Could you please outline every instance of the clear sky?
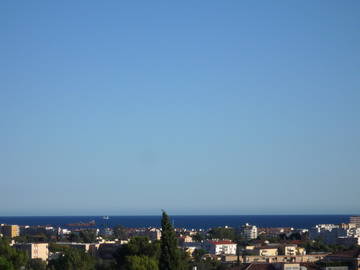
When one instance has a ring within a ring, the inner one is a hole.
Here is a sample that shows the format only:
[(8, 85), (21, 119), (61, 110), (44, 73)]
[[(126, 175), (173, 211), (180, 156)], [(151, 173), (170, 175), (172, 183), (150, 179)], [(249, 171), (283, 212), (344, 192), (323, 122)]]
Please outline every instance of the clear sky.
[(210, 0), (160, 1), (25, 1), (1, 0), (0, 5), (0, 215), (159, 214), (162, 207), (172, 214), (300, 214), (360, 214), (360, 1), (287, 1), (214, 1)]

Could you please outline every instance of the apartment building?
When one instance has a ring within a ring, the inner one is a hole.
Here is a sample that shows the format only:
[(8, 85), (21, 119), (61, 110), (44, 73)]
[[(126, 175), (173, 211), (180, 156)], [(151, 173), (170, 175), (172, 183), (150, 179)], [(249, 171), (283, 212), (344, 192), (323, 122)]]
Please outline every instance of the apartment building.
[(223, 240), (225, 241), (207, 241), (204, 246), (206, 250), (208, 250), (209, 253), (215, 255), (219, 255), (236, 254), (237, 247), (236, 243), (232, 243), (234, 242), (227, 240)]
[[(312, 263), (317, 262), (324, 259), (324, 258), (330, 254), (331, 253), (319, 253), (315, 254), (300, 255), (290, 256), (283, 255), (271, 256), (264, 256), (250, 255), (240, 256), (239, 259), (241, 263)], [(237, 261), (238, 257), (235, 255), (223, 255), (222, 257), (222, 261), (227, 262), (233, 262)]]
[(40, 259), (44, 261), (46, 261), (48, 258), (49, 254), (48, 243), (19, 243), (14, 245), (15, 248), (26, 252), (31, 259)]
[(353, 216), (351, 217), (350, 218), (349, 223), (354, 224), (358, 227), (360, 227), (360, 216)]
[(12, 238), (16, 237), (20, 235), (20, 227), (17, 225), (3, 225), (2, 228), (2, 233), (4, 237), (7, 237)]
[(284, 249), (284, 253), (282, 253), (286, 256), (301, 256), (306, 255), (306, 251), (305, 248), (298, 247), (297, 245), (286, 245), (282, 248)]
[(241, 235), (246, 239), (256, 239), (258, 235), (258, 230), (256, 226), (246, 223), (246, 224), (241, 227)]

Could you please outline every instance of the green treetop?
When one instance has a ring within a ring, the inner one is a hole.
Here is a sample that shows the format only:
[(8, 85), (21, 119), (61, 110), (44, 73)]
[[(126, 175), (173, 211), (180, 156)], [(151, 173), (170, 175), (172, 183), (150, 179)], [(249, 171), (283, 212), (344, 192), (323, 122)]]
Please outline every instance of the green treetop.
[(179, 270), (185, 268), (185, 262), (183, 262), (182, 255), (177, 245), (177, 239), (169, 217), (165, 211), (163, 211), (161, 225), (162, 225), (161, 248), (160, 260), (159, 261), (160, 270)]

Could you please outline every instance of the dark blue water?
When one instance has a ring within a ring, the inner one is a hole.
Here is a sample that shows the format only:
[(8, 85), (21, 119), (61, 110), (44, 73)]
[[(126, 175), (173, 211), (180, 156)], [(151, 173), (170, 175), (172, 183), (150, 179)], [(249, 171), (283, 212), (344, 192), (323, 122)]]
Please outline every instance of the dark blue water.
[[(310, 228), (317, 224), (332, 223), (336, 224), (349, 221), (349, 215), (227, 215), (223, 216), (217, 215), (203, 215), (199, 216), (173, 216), (171, 217), (175, 227), (179, 228), (198, 229), (202, 228), (205, 229), (220, 226), (225, 226), (238, 227), (245, 223), (249, 223), (261, 227), (281, 227)], [(98, 216), (47, 216), (31, 217), (27, 216), (25, 217), (0, 217), (0, 223), (36, 226), (34, 225), (47, 225), (65, 227), (66, 229), (66, 224), (82, 222), (88, 222), (95, 219), (97, 227), (112, 227), (118, 225), (122, 225), (126, 227), (140, 228), (141, 227), (160, 227), (161, 216), (110, 216), (109, 220), (105, 220)]]

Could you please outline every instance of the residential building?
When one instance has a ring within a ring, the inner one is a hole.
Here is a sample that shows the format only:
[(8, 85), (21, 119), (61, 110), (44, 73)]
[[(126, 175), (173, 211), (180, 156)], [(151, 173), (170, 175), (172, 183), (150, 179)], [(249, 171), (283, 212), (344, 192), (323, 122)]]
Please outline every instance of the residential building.
[(258, 235), (258, 231), (256, 226), (246, 223), (246, 224), (241, 227), (241, 235), (246, 239), (256, 239)]
[(57, 233), (59, 236), (63, 236), (71, 234), (72, 231), (68, 229), (64, 228), (60, 228), (60, 226), (57, 231)]
[[(346, 229), (350, 229), (357, 228), (356, 224), (352, 223), (342, 223), (338, 226), (341, 228)], [(360, 228), (359, 225), (358, 227)]]
[(237, 246), (237, 244), (232, 242), (233, 241), (225, 240), (223, 241), (208, 241), (204, 243), (204, 246), (206, 250), (208, 250), (209, 253), (215, 255), (220, 255), (225, 254), (223, 255), (232, 254), (236, 254)]
[(360, 216), (353, 216), (351, 217), (350, 218), (349, 223), (355, 224), (357, 227), (360, 227)]
[(184, 244), (185, 243), (192, 243), (193, 241), (192, 237), (188, 235), (185, 235), (181, 236), (177, 239), (179, 239), (179, 244), (180, 246)]
[(285, 263), (283, 264), (282, 265), (282, 270), (300, 270), (301, 268), (300, 264), (298, 263)]
[(269, 263), (253, 263), (242, 266), (238, 266), (233, 268), (228, 269), (231, 270), (278, 270), (280, 269), (276, 269), (274, 265)]
[(162, 239), (161, 238), (161, 230), (157, 228), (138, 228), (140, 229), (135, 229), (129, 232), (129, 238), (136, 236), (144, 236), (148, 237), (148, 238), (153, 241)]
[(44, 261), (46, 261), (48, 258), (49, 254), (48, 243), (19, 243), (14, 245), (15, 248), (26, 252), (31, 259), (40, 259)]
[(16, 237), (20, 235), (20, 227), (17, 225), (3, 225), (2, 228), (2, 233), (4, 237), (7, 237), (12, 238)]
[(298, 247), (297, 245), (285, 245), (284, 248), (284, 253), (282, 253), (286, 256), (299, 256), (306, 255), (306, 251), (305, 248)]
[[(325, 257), (329, 255), (329, 253), (319, 253), (315, 254), (309, 254), (301, 256), (287, 256), (283, 255), (271, 256), (257, 256), (251, 255), (241, 256), (240, 258), (240, 262), (243, 263), (312, 263), (317, 262), (324, 259)], [(237, 261), (237, 256), (231, 255), (224, 255), (222, 258), (223, 261), (231, 262), (232, 260), (233, 262)]]
[(246, 253), (249, 254), (256, 256), (277, 256), (278, 254), (278, 248), (274, 247), (262, 246), (260, 247), (256, 247), (252, 249), (248, 249), (248, 247), (246, 247)]

